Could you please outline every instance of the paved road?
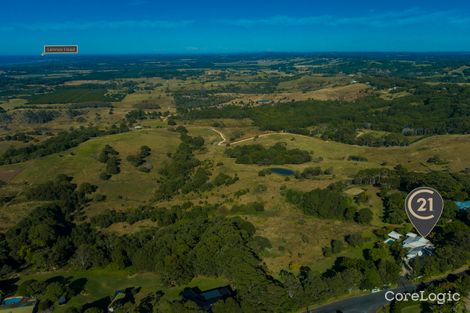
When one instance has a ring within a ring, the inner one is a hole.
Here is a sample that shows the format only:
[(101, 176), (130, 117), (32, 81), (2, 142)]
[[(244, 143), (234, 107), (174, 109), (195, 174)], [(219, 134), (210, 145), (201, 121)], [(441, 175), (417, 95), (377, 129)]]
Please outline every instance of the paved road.
[[(377, 310), (388, 302), (385, 297), (386, 290), (380, 292), (363, 296), (356, 297), (347, 299), (323, 306), (316, 309), (310, 310), (305, 313), (334, 313), (338, 312), (347, 313), (375, 313)], [(390, 289), (396, 292), (410, 292), (415, 289), (415, 285), (409, 285), (401, 287), (394, 289)]]
[[(417, 289), (416, 285), (411, 283), (403, 277), (400, 280), (398, 288), (381, 291), (382, 292), (350, 298), (333, 303), (325, 305), (315, 309), (310, 310), (304, 313), (334, 313), (338, 312), (347, 313), (374, 313), (381, 307), (389, 302), (385, 298), (385, 293), (390, 290), (396, 293), (405, 292), (412, 292)], [(425, 286), (429, 286), (430, 284), (442, 282), (452, 276), (454, 279), (459, 276), (470, 274), (468, 267), (465, 267), (465, 269), (454, 272), (443, 278), (439, 278), (421, 285), (419, 290)]]

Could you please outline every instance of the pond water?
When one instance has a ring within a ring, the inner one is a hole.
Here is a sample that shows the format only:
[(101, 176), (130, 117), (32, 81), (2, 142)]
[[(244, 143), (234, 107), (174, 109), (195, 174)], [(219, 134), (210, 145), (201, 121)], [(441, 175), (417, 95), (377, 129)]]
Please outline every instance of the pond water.
[(271, 172), (279, 175), (286, 176), (290, 176), (295, 174), (296, 173), (292, 170), (285, 168), (270, 168)]

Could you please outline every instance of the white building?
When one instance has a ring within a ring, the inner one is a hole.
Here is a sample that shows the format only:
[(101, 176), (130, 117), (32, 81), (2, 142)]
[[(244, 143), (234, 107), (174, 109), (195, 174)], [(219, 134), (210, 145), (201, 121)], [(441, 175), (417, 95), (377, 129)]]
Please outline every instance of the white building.
[(402, 242), (403, 248), (409, 249), (406, 256), (407, 260), (414, 258), (418, 256), (427, 255), (431, 255), (434, 248), (433, 244), (427, 239), (421, 236), (419, 236), (413, 233), (408, 233), (406, 239)]
[(388, 236), (393, 239), (396, 240), (400, 240), (400, 239), (403, 235), (400, 234), (400, 233), (393, 231), (389, 233)]
[(432, 253), (432, 247), (417, 247), (419, 248), (414, 248), (408, 251), (406, 257), (408, 260), (416, 257), (419, 256), (427, 255), (431, 255)]
[(409, 237), (403, 241), (403, 247), (411, 249), (416, 248), (430, 246), (432, 246), (431, 242), (427, 239), (423, 237), (419, 236), (415, 237)]

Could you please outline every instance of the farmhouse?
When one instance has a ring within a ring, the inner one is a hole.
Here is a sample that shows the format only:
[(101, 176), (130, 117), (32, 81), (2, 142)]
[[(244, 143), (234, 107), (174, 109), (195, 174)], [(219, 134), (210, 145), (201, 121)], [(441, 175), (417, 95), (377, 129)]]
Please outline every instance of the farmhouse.
[(419, 236), (415, 236), (413, 237), (406, 237), (408, 238), (403, 241), (403, 247), (411, 249), (416, 248), (430, 246), (432, 246), (431, 242), (427, 239), (423, 237)]
[(220, 287), (208, 290), (203, 292), (198, 288), (186, 288), (183, 292), (183, 298), (190, 300), (194, 302), (203, 310), (209, 312), (211, 311), (211, 306), (218, 301), (221, 300), (232, 297), (234, 296), (234, 292), (229, 285), (228, 286)]
[[(408, 250), (406, 255), (406, 259), (409, 260), (418, 256), (431, 255), (434, 248), (433, 244), (429, 240), (414, 233), (406, 233), (406, 239), (402, 243), (402, 247)], [(397, 232), (393, 231), (388, 234), (388, 238), (384, 242), (385, 244), (392, 245), (395, 241), (399, 241), (403, 235)]]
[(409, 250), (406, 256), (406, 257), (408, 260), (414, 258), (418, 256), (429, 255), (433, 254), (432, 253), (432, 248), (430, 247), (422, 246), (424, 247), (420, 247), (414, 248)]

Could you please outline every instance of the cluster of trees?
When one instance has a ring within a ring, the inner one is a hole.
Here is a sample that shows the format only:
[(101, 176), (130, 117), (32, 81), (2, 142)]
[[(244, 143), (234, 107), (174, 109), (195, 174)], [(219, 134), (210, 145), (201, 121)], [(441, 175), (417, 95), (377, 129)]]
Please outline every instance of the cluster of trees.
[(313, 179), (318, 176), (323, 175), (330, 175), (334, 172), (332, 168), (328, 168), (324, 170), (323, 170), (319, 167), (307, 167), (301, 172), (296, 172), (295, 174), (295, 178), (300, 179)]
[(237, 174), (236, 174), (232, 177), (224, 173), (219, 173), (213, 180), (212, 182), (213, 186), (217, 187), (220, 186), (228, 186), (233, 184), (239, 180), (239, 178)]
[(0, 138), (0, 141), (20, 141), (26, 143), (27, 143), (34, 139), (34, 137), (24, 132), (17, 132), (17, 133), (10, 135), (9, 134), (4, 136), (3, 138)]
[(4, 261), (0, 270), (4, 273), (17, 269), (21, 269), (25, 267), (31, 267), (39, 269), (51, 269), (64, 266), (72, 256), (74, 250), (80, 242), (87, 242), (89, 233), (84, 224), (82, 231), (77, 230), (82, 226), (75, 225), (72, 221), (73, 217), (79, 215), (81, 209), (88, 200), (88, 195), (96, 191), (96, 186), (85, 183), (79, 186), (73, 183), (71, 178), (61, 174), (55, 180), (34, 186), (25, 192), (25, 197), (30, 200), (50, 202), (47, 205), (35, 208), (27, 217), (19, 221), (17, 225), (9, 229), (4, 235), (0, 235), (0, 259)]
[(280, 278), (285, 288), (289, 298), (299, 305), (306, 306), (316, 302), (323, 301), (332, 297), (347, 293), (350, 288), (369, 289), (395, 283), (399, 280), (400, 266), (396, 264), (387, 249), (379, 246), (370, 249), (363, 250), (364, 259), (355, 259), (344, 257), (340, 257), (336, 259), (334, 266), (322, 274), (311, 271), (308, 267), (302, 266), (298, 275), (284, 270), (280, 274)]
[(177, 193), (181, 191), (186, 193), (203, 189), (206, 189), (206, 185), (209, 180), (210, 173), (208, 169), (204, 168), (199, 160), (194, 157), (193, 152), (195, 150), (202, 149), (204, 145), (204, 139), (201, 137), (192, 137), (187, 135), (187, 131), (183, 126), (176, 129), (180, 134), (180, 138), (181, 142), (176, 152), (171, 155), (171, 161), (167, 164), (159, 171), (160, 177), (159, 181), (160, 185), (156, 192), (156, 200), (166, 200), (170, 199)]
[[(4, 234), (0, 234), (0, 262), (3, 274), (28, 267), (45, 270), (49, 270), (66, 266), (82, 270), (112, 264), (118, 268), (132, 267), (136, 270), (158, 272), (166, 286), (179, 286), (187, 283), (197, 276), (226, 277), (237, 291), (235, 298), (218, 302), (214, 307), (214, 312), (284, 312), (348, 292), (349, 288), (369, 289), (397, 282), (400, 269), (387, 246), (379, 245), (363, 251), (364, 259), (337, 258), (333, 267), (321, 274), (313, 272), (307, 267), (302, 267), (298, 274), (282, 271), (277, 280), (269, 275), (259, 256), (260, 251), (271, 245), (267, 239), (257, 236), (253, 225), (239, 218), (227, 218), (216, 215), (216, 206), (194, 206), (188, 203), (170, 208), (143, 207), (125, 212), (108, 211), (93, 218), (90, 223), (77, 221), (78, 214), (96, 188), (90, 184), (74, 185), (70, 177), (60, 176), (53, 181), (32, 187), (24, 195), (32, 200), (51, 201), (48, 205), (37, 208), (29, 215)], [(445, 269), (439, 265), (443, 257), (453, 267), (468, 259), (469, 246), (464, 242), (469, 229), (462, 221), (457, 221), (444, 227), (436, 240), (438, 257), (435, 261), (419, 260), (424, 266), (412, 265), (419, 270)], [(194, 303), (178, 300), (170, 302), (160, 294), (126, 306), (127, 312), (153, 312), (142, 310), (149, 307), (155, 312), (195, 312), (199, 310)], [(45, 307), (50, 306), (57, 298), (61, 289), (61, 295), (75, 296), (70, 283), (62, 280), (47, 283), (31, 281), (19, 287), (27, 292), (38, 296)], [(309, 209), (320, 208), (332, 201), (342, 207), (349, 205), (337, 187), (332, 187), (325, 192), (316, 190), (301, 196), (302, 201)], [(133, 223), (145, 219), (151, 219), (158, 222), (159, 227), (128, 235), (119, 236), (98, 230), (118, 221)], [(250, 203), (244, 206), (234, 207), (234, 211), (262, 211), (262, 203)], [(361, 245), (363, 238), (356, 233), (345, 237), (347, 243), (354, 246)], [(341, 250), (342, 243), (337, 241), (330, 246), (335, 253)], [(334, 209), (334, 205), (315, 214), (321, 214)], [(80, 311), (92, 310), (88, 305)], [(101, 310), (93, 307), (97, 313)]]
[(94, 127), (74, 129), (69, 131), (64, 131), (57, 134), (57, 135), (37, 144), (32, 144), (25, 147), (17, 148), (11, 147), (4, 152), (0, 157), (0, 165), (17, 163), (63, 151), (75, 147), (91, 138), (108, 134), (113, 134), (128, 131), (127, 125), (122, 124), (118, 126), (113, 125), (108, 131), (102, 131)]
[(119, 152), (117, 152), (114, 148), (109, 145), (105, 145), (105, 146), (100, 153), (98, 157), (98, 161), (105, 164), (107, 166), (106, 167), (105, 171), (100, 174), (100, 178), (104, 180), (106, 180), (110, 179), (112, 175), (119, 174), (120, 172), (120, 163), (121, 161), (119, 157)]
[[(438, 303), (438, 301), (430, 302), (432, 301), (424, 301), (420, 303), (420, 312), (431, 312), (448, 313), (465, 311), (465, 301), (470, 291), (470, 273), (464, 271), (463, 273), (456, 275), (451, 274), (444, 279), (427, 284), (424, 284), (417, 289), (416, 292), (424, 291), (424, 297), (428, 298), (430, 293), (437, 294), (459, 294), (460, 301), (444, 301), (444, 303)], [(389, 310), (390, 313), (399, 313), (407, 310), (411, 310), (411, 306), (416, 306), (416, 301), (397, 301), (395, 300), (390, 303)]]
[(125, 117), (128, 121), (132, 123), (138, 120), (153, 119), (158, 119), (163, 114), (160, 112), (147, 112), (141, 109), (137, 109), (139, 110), (134, 110), (127, 113)]
[(288, 307), (283, 287), (268, 275), (257, 254), (260, 246), (255, 238), (255, 227), (249, 223), (237, 218), (230, 219), (221, 217), (208, 218), (206, 210), (190, 210), (180, 219), (168, 219), (167, 226), (126, 236), (106, 235), (99, 232), (89, 224), (75, 222), (72, 214), (66, 214), (66, 205), (52, 205), (39, 207), (0, 238), (0, 258), (12, 271), (26, 267), (48, 270), (62, 267), (66, 265), (76, 269), (84, 270), (109, 264), (122, 268), (132, 266), (139, 271), (160, 272), (162, 281), (168, 286), (174, 286), (186, 284), (198, 275), (221, 276), (229, 278), (237, 288), (237, 302), (243, 312), (259, 312), (267, 310), (271, 312), (284, 312)]
[(249, 214), (263, 212), (264, 210), (264, 204), (260, 202), (250, 202), (250, 203), (234, 205), (231, 210), (231, 212), (243, 214)]
[(49, 309), (62, 298), (66, 301), (71, 298), (78, 295), (84, 288), (87, 279), (77, 279), (73, 280), (62, 276), (56, 276), (49, 279), (41, 281), (34, 279), (24, 281), (18, 286), (17, 293), (22, 295), (37, 298), (40, 302), (38, 308), (39, 311), (45, 311)]
[(359, 223), (365, 224), (370, 223), (373, 217), (373, 214), (370, 209), (366, 208), (358, 210), (355, 208), (351, 200), (343, 194), (343, 190), (333, 185), (325, 189), (316, 189), (306, 192), (290, 189), (286, 190), (284, 194), (288, 202), (292, 203), (302, 210), (306, 214), (322, 218), (345, 220), (353, 220)]
[(243, 164), (274, 165), (289, 164), (299, 164), (309, 162), (311, 157), (308, 151), (297, 149), (287, 149), (286, 145), (282, 143), (277, 143), (274, 145), (267, 148), (259, 144), (238, 146), (226, 149), (225, 153), (228, 156), (236, 159), (236, 163)]
[[(379, 147), (386, 146), (384, 147), (393, 146), (405, 146), (409, 145), (410, 141), (407, 137), (402, 134), (396, 133), (391, 133), (380, 136), (375, 135), (366, 133), (360, 136), (358, 136), (352, 139), (351, 143), (363, 146), (375, 147)], [(335, 140), (335, 137), (331, 137), (332, 140)]]
[(5, 124), (9, 123), (11, 120), (12, 119), (10, 115), (8, 115), (5, 109), (1, 107), (0, 108), (0, 122), (4, 123)]
[(404, 204), (406, 196), (406, 193), (402, 192), (389, 192), (382, 196), (383, 206), (384, 206), (383, 219), (384, 222), (392, 224), (400, 224), (408, 220), (404, 208)]
[(383, 221), (389, 223), (396, 224), (400, 224), (408, 220), (403, 207), (406, 194), (417, 187), (426, 186), (432, 187), (439, 191), (445, 200), (445, 208), (443, 218), (450, 218), (456, 214), (457, 208), (453, 201), (463, 201), (468, 199), (470, 191), (470, 176), (464, 172), (458, 173), (452, 173), (445, 171), (433, 171), (424, 173), (410, 171), (399, 165), (392, 170), (384, 168), (368, 169), (362, 170), (357, 173), (353, 179), (353, 183), (357, 184), (378, 186), (381, 190), (380, 195), (383, 201), (384, 207)]
[(162, 107), (158, 104), (153, 102), (148, 101), (144, 101), (139, 103), (134, 104), (134, 108), (142, 110), (148, 109), (152, 109), (154, 110), (159, 109)]
[(464, 265), (470, 257), (470, 243), (465, 239), (470, 230), (470, 213), (465, 211), (459, 211), (454, 201), (468, 199), (470, 188), (470, 177), (465, 173), (452, 173), (435, 171), (424, 173), (409, 171), (398, 165), (394, 170), (386, 169), (369, 169), (360, 171), (354, 179), (354, 183), (375, 185), (381, 188), (379, 195), (383, 199), (384, 208), (383, 221), (387, 223), (396, 224), (408, 223), (404, 205), (406, 194), (417, 187), (424, 186), (432, 187), (439, 191), (445, 200), (445, 210), (433, 232), (431, 239), (436, 248), (431, 255), (425, 255), (414, 259), (410, 262), (414, 270), (414, 275), (432, 276)]
[(349, 121), (345, 121), (339, 125), (329, 125), (325, 127), (320, 127), (313, 131), (303, 133), (307, 135), (315, 135), (320, 137), (325, 140), (331, 140), (351, 144), (371, 147), (406, 146), (411, 142), (404, 134), (400, 133), (372, 134), (374, 133), (359, 133), (358, 128), (362, 129), (371, 127), (368, 122), (360, 128)]
[(430, 277), (444, 272), (459, 268), (467, 263), (470, 256), (470, 243), (467, 236), (470, 232), (470, 218), (469, 214), (466, 215), (456, 214), (450, 219), (447, 218), (439, 222), (438, 226), (433, 231), (432, 241), (435, 246), (432, 256), (423, 255), (412, 260), (411, 264), (414, 270), (414, 275), (418, 276), (422, 275)]
[(213, 93), (206, 90), (192, 90), (194, 91), (175, 92), (173, 95), (176, 105), (178, 109), (195, 108), (209, 106), (215, 106), (227, 102), (235, 98), (233, 96), (225, 95), (218, 95)]
[(439, 191), (444, 199), (462, 201), (467, 200), (470, 189), (470, 177), (466, 172), (453, 173), (446, 171), (433, 171), (424, 173), (409, 171), (401, 165), (397, 165), (393, 170), (384, 168), (376, 169), (367, 169), (359, 171), (354, 177), (353, 182), (357, 184), (367, 184), (376, 186), (385, 189), (396, 189), (406, 192), (408, 192), (422, 185), (432, 187)]
[(203, 206), (193, 206), (193, 203), (188, 202), (181, 205), (177, 205), (167, 208), (145, 206), (123, 212), (119, 212), (114, 210), (107, 210), (103, 213), (95, 216), (91, 218), (91, 224), (101, 228), (106, 228), (115, 223), (124, 222), (131, 224), (147, 219), (158, 223), (159, 226), (167, 226), (173, 224), (182, 219), (190, 219), (200, 217), (208, 217), (208, 214), (214, 211), (215, 207), (207, 205)]
[(57, 118), (60, 114), (58, 111), (50, 110), (28, 110), (22, 113), (22, 118), (26, 123), (33, 124), (42, 124), (47, 123)]
[(212, 174), (210, 164), (204, 163), (195, 158), (193, 152), (204, 148), (204, 140), (201, 136), (195, 137), (187, 136), (187, 131), (183, 126), (179, 126), (175, 130), (180, 133), (180, 137), (181, 143), (176, 152), (172, 154), (170, 162), (159, 171), (160, 177), (159, 181), (160, 185), (156, 192), (156, 200), (166, 200), (171, 199), (177, 193), (203, 192), (222, 185), (229, 185), (235, 183), (239, 179), (237, 175), (233, 177), (223, 173), (219, 173), (212, 181), (210, 179)]
[(31, 145), (20, 148), (14, 148), (12, 147), (5, 151), (3, 155), (0, 158), (0, 164), (9, 164), (22, 162), (31, 159), (55, 153), (67, 150), (78, 145), (83, 142), (93, 137), (100, 135), (102, 133), (96, 128), (79, 128), (81, 129), (72, 130), (68, 132), (64, 131), (55, 136), (35, 145)]
[[(312, 100), (293, 103), (285, 103), (271, 106), (249, 107), (231, 106), (189, 109), (180, 111), (181, 116), (188, 119), (201, 118), (240, 118), (249, 117), (262, 129), (266, 130), (299, 132), (318, 135), (324, 138), (348, 143), (372, 146), (381, 146), (404, 145), (408, 144), (408, 139), (404, 136), (413, 135), (426, 135), (456, 133), (465, 134), (470, 132), (470, 103), (469, 98), (470, 88), (457, 86), (421, 86), (411, 95), (390, 100), (385, 100), (375, 96), (361, 98), (353, 102), (325, 101), (316, 101)], [(370, 134), (359, 135), (359, 129), (368, 129), (389, 132), (382, 136)], [(323, 125), (311, 133), (307, 127)], [(427, 116), (433, 116), (432, 120), (428, 120)]]
[(369, 160), (365, 157), (356, 155), (351, 155), (346, 158), (350, 161), (362, 162), (366, 162)]
[(400, 186), (400, 176), (396, 170), (385, 168), (373, 168), (369, 169), (360, 170), (353, 178), (353, 183), (359, 185), (370, 185), (388, 189), (396, 188)]
[(151, 153), (151, 148), (145, 145), (140, 147), (140, 150), (138, 154), (134, 155), (130, 155), (127, 157), (127, 161), (129, 161), (132, 165), (140, 170), (140, 171), (145, 172), (149, 172), (151, 168), (146, 164), (146, 159)]

